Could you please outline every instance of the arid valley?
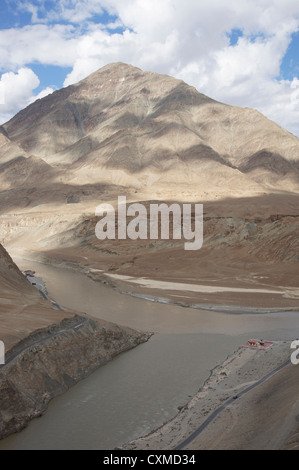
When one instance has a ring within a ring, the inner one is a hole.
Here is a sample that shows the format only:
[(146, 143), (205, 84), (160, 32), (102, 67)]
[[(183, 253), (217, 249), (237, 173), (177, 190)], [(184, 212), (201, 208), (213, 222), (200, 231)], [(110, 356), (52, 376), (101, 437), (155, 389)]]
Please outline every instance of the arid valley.
[[(291, 363), (292, 343), (299, 338), (299, 139), (255, 110), (221, 103), (202, 94), (181, 80), (117, 62), (107, 65), (75, 84), (61, 89), (29, 105), (0, 127), (0, 340), (4, 342), (6, 363), (0, 366), (0, 449), (177, 449), (184, 443), (185, 449), (299, 449), (298, 365)], [(143, 237), (129, 237), (99, 240), (96, 235), (97, 206), (107, 203), (117, 211), (118, 196), (125, 196), (128, 205), (141, 204), (150, 216), (150, 206), (162, 204), (190, 207), (194, 223), (194, 205), (203, 204), (203, 244), (199, 250), (184, 250), (184, 239), (170, 235), (168, 239)], [(269, 348), (247, 347), (250, 339), (270, 342)], [(211, 414), (235, 396), (210, 423), (203, 424)], [(39, 290), (26, 271), (43, 281)], [(194, 433), (194, 439), (186, 441)]]

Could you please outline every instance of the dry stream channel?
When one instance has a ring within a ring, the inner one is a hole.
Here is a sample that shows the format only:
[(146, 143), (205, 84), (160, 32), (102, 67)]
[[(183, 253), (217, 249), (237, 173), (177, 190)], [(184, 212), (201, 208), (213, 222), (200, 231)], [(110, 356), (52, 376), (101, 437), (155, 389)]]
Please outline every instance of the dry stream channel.
[(49, 296), (63, 307), (87, 313), (93, 316), (141, 330), (155, 332), (149, 341), (119, 356), (76, 385), (63, 395), (52, 400), (45, 415), (32, 421), (26, 429), (0, 442), (0, 449), (100, 449), (111, 450), (133, 439), (150, 432), (172, 418), (178, 412), (178, 407), (187, 403), (203, 384), (214, 367), (222, 362), (250, 338), (255, 337), (270, 340), (293, 340), (298, 328), (298, 311), (268, 313), (236, 314), (226, 312), (208, 311), (158, 303), (124, 294), (91, 279), (85, 275), (71, 270), (22, 261), (18, 263), (21, 269), (32, 269), (45, 280)]

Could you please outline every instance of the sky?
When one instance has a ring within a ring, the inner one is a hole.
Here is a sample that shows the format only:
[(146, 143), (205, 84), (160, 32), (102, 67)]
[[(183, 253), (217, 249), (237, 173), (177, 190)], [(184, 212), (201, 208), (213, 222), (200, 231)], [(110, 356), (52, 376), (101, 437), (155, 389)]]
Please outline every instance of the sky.
[(299, 137), (299, 0), (293, 0), (0, 0), (0, 124), (4, 123), (20, 110), (34, 101), (62, 87), (75, 83), (106, 64), (121, 61), (138, 67), (144, 70), (167, 74), (183, 80), (211, 98), (228, 104), (257, 109), (265, 115)]

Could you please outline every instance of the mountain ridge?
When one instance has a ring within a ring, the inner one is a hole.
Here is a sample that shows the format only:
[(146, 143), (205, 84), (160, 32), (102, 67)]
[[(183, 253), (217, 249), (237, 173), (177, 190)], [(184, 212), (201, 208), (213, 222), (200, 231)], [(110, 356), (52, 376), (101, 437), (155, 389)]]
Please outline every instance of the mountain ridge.
[[(36, 181), (38, 172), (48, 174), (47, 178), (40, 178), (48, 188), (58, 181), (76, 186), (79, 190), (82, 185), (108, 184), (124, 186), (133, 191), (159, 191), (168, 196), (172, 197), (168, 190), (178, 185), (199, 198), (216, 193), (222, 198), (232, 194), (239, 195), (288, 190), (297, 193), (299, 188), (299, 139), (255, 110), (231, 106), (214, 100), (202, 94), (181, 80), (152, 72), (145, 72), (138, 68), (124, 63), (112, 63), (98, 70), (79, 82), (57, 91), (31, 104), (2, 126), (0, 137), (0, 166), (12, 160), (23, 172), (24, 162), (15, 159), (21, 156), (27, 158), (33, 156), (42, 159), (46, 165), (42, 165), (38, 160), (27, 161), (37, 168), (27, 172), (33, 176), (18, 182), (22, 186)], [(5, 188), (10, 185), (3, 172), (2, 179)]]

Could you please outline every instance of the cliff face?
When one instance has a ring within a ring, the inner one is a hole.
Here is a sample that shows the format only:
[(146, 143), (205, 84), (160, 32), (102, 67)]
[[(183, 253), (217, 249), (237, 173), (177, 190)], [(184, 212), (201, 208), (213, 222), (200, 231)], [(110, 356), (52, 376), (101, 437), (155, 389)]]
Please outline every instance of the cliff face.
[(44, 413), (50, 400), (66, 391), (73, 385), (110, 360), (117, 355), (132, 348), (149, 339), (150, 335), (114, 325), (103, 321), (98, 321), (85, 317), (74, 316), (73, 318), (65, 319), (59, 324), (35, 332), (15, 346), (6, 357), (6, 364), (0, 368), (0, 440), (24, 428), (30, 420)]

